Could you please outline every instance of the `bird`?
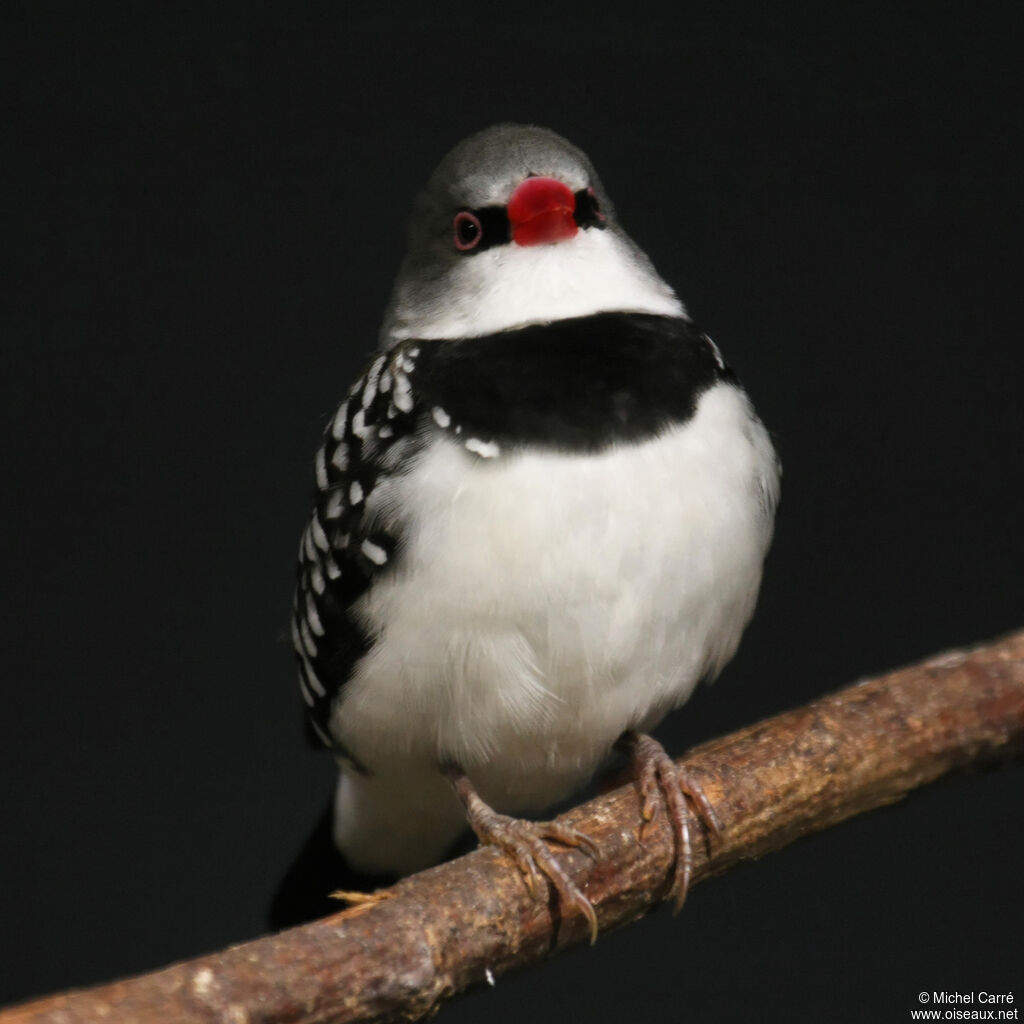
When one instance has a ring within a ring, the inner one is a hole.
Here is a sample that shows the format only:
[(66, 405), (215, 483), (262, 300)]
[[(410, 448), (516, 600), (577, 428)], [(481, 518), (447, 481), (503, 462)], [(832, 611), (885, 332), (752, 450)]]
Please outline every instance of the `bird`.
[(597, 936), (595, 908), (554, 857), (551, 843), (601, 856), (589, 835), (537, 816), (580, 789), (619, 750), (631, 760), (646, 822), (664, 812), (672, 824), (676, 852), (668, 891), (681, 905), (691, 872), (690, 814), (715, 827), (714, 809), (648, 732), (729, 661), (754, 610), (779, 498), (780, 464), (771, 440), (734, 372), (624, 228), (588, 156), (557, 133), (535, 125), (498, 124), (464, 139), (442, 159), (418, 198), (376, 351), (331, 418), (315, 457), (315, 505), (300, 543), (291, 632), (309, 724), (339, 765), (331, 832), (337, 851), (359, 872), (405, 875), (442, 861), (466, 829), (511, 855), (535, 895), (546, 877), (565, 908), (576, 908)]

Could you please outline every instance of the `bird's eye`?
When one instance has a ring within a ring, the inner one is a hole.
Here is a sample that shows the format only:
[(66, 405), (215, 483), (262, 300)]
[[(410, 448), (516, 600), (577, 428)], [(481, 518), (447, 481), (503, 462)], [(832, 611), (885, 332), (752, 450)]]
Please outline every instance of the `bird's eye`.
[(606, 220), (605, 216), (601, 209), (600, 202), (598, 197), (593, 187), (588, 187), (586, 191), (590, 202), (590, 206), (592, 214), (600, 223)]
[(480, 219), (472, 212), (463, 210), (456, 213), (453, 224), (455, 247), (461, 251), (468, 251), (473, 249), (482, 241), (483, 234)]

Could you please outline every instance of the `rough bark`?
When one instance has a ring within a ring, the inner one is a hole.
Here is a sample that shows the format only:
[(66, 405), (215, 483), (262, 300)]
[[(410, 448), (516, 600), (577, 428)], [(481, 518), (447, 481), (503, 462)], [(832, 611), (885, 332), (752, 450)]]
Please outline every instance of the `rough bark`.
[[(154, 1021), (220, 1021), (249, 1024), (416, 1020), (455, 993), (588, 938), (586, 924), (578, 915), (560, 921), (556, 902), (531, 899), (517, 870), (503, 854), (485, 849), (399, 882), (381, 902), (346, 910), (320, 921), (142, 976), (87, 990), (50, 997), (0, 1013), (0, 1024)], [(953, 652), (848, 688), (695, 749), (683, 760), (688, 776), (699, 779), (721, 822), (722, 832), (708, 854), (697, 832), (694, 883), (865, 810), (887, 804), (955, 768), (1017, 756), (1024, 750), (1024, 636), (1024, 631), (972, 651)], [(662, 899), (673, 856), (671, 834), (662, 814), (637, 840), (641, 822), (635, 789), (628, 785), (571, 811), (563, 820), (597, 839), (602, 855), (596, 863), (580, 851), (565, 851), (562, 862), (595, 906), (603, 931), (642, 916)]]

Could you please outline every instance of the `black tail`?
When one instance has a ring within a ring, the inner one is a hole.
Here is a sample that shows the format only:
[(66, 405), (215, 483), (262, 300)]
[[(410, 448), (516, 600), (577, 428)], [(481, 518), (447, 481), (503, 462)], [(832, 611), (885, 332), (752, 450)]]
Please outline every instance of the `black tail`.
[(378, 876), (362, 874), (353, 870), (334, 845), (331, 833), (332, 808), (329, 803), (278, 886), (269, 908), (269, 925), (275, 931), (295, 926), (343, 910), (346, 904), (329, 896), (332, 891), (341, 890), (370, 892), (393, 883), (396, 877), (387, 875)]

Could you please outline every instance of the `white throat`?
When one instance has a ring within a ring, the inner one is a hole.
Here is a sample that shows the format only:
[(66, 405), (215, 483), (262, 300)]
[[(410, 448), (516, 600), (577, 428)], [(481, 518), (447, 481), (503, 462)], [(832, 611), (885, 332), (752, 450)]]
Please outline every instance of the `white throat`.
[(386, 345), (412, 337), (446, 339), (478, 336), (532, 324), (613, 311), (686, 316), (683, 305), (642, 254), (614, 230), (584, 230), (570, 241), (528, 247), (505, 244), (458, 261), (438, 296), (400, 287), (383, 334)]

